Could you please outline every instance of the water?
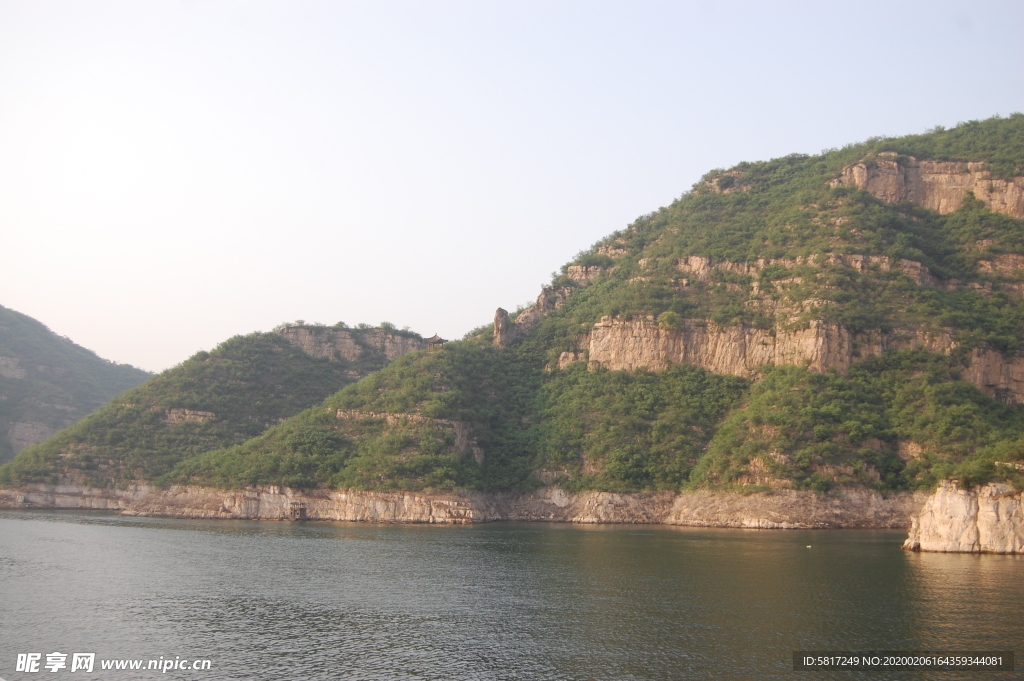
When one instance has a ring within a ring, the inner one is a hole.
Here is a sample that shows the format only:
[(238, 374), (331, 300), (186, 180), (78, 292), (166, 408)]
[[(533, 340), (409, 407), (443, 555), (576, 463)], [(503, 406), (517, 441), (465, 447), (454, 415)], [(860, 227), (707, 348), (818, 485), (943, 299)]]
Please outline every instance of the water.
[[(1016, 557), (901, 552), (902, 531), (755, 531), (649, 527), (500, 524), (461, 527), (144, 519), (83, 512), (0, 512), (0, 676), (6, 679), (384, 679), (792, 679), (973, 678), (979, 673), (793, 672), (793, 650), (1024, 650), (1024, 559)], [(210, 659), (211, 670), (129, 671), (60, 672), (16, 673), (16, 653), (91, 652), (101, 659)], [(1020, 678), (1020, 672), (984, 672), (983, 679)]]

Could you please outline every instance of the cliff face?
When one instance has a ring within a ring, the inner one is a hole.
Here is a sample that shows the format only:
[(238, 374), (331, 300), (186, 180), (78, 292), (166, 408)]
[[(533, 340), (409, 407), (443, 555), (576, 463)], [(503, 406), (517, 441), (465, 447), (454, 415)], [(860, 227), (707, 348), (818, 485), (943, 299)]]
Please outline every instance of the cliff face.
[(381, 352), (387, 360), (392, 360), (410, 352), (426, 349), (426, 342), (419, 338), (393, 334), (378, 328), (359, 330), (359, 341), (354, 336), (356, 332), (346, 329), (324, 328), (297, 326), (281, 329), (278, 333), (312, 357), (334, 360), (343, 359), (356, 362), (369, 346)]
[(601, 492), (570, 493), (553, 486), (531, 493), (503, 493), (429, 494), (425, 493), (315, 490), (308, 493), (272, 485), (244, 490), (225, 490), (180, 486), (160, 490), (141, 485), (124, 490), (96, 489), (78, 486), (30, 485), (25, 488), (0, 490), (0, 508), (79, 508), (120, 511), (124, 515), (200, 518), (285, 520), (291, 517), (292, 503), (303, 504), (308, 520), (460, 524), (496, 521), (545, 521), (590, 524), (615, 524), (632, 523), (768, 529), (797, 529), (861, 527), (890, 528), (907, 527), (912, 514), (924, 504), (924, 495), (905, 493), (884, 497), (874, 490), (852, 489), (821, 495), (794, 491), (748, 494), (697, 491), (620, 494)]
[[(845, 374), (854, 362), (889, 351), (922, 348), (937, 353), (948, 353), (955, 345), (949, 333), (902, 329), (888, 333), (876, 332), (852, 335), (840, 325), (813, 320), (807, 328), (791, 330), (786, 328), (760, 329), (741, 326), (718, 326), (713, 323), (686, 321), (679, 328), (663, 329), (651, 318), (622, 320), (605, 317), (592, 330), (588, 344), (589, 360), (612, 370), (662, 370), (670, 363), (695, 365), (718, 373), (752, 377), (758, 366), (765, 364), (805, 364), (814, 371), (825, 371), (831, 368)], [(1013, 403), (1024, 403), (1024, 358), (1006, 358), (992, 350), (977, 349), (972, 352), (970, 364), (963, 372), (963, 378), (991, 396)]]
[(899, 157), (893, 152), (883, 152), (871, 163), (859, 163), (846, 167), (832, 186), (849, 186), (864, 190), (886, 203), (893, 204), (903, 201), (909, 201), (942, 214), (951, 213), (959, 209), (967, 192), (971, 192), (991, 210), (1024, 220), (1024, 177), (1016, 177), (1011, 180), (993, 179), (983, 163), (920, 161), (912, 157)]
[(522, 310), (512, 323), (507, 312), (500, 307), (496, 312), (494, 322), (494, 338), (493, 342), (496, 347), (506, 347), (511, 341), (525, 336), (537, 327), (547, 313), (560, 307), (565, 303), (573, 291), (573, 287), (543, 287), (534, 304)]
[(812, 369), (821, 371), (833, 366), (845, 372), (849, 367), (853, 350), (851, 336), (840, 326), (814, 322), (808, 328), (791, 331), (776, 329), (759, 329), (740, 326), (719, 326), (711, 322), (686, 321), (678, 328), (662, 328), (651, 318), (622, 320), (605, 317), (593, 327), (588, 344), (589, 360), (613, 370), (633, 370), (644, 368), (654, 371), (661, 371), (670, 363), (695, 365), (717, 373), (750, 377), (762, 364), (797, 364), (807, 361)]
[[(795, 258), (761, 259), (749, 262), (737, 262), (717, 260), (702, 256), (685, 256), (676, 263), (676, 269), (699, 281), (709, 281), (713, 272), (717, 271), (757, 277), (763, 269), (770, 266), (780, 266), (785, 268), (802, 267), (820, 268), (837, 266), (849, 268), (861, 274), (869, 271), (873, 268), (885, 273), (899, 271), (920, 286), (935, 286), (939, 283), (926, 266), (919, 262), (905, 259), (895, 259), (882, 255), (866, 255), (829, 253), (820, 255), (804, 256)], [(755, 284), (754, 294), (759, 292)]]
[(1024, 358), (1018, 357), (1009, 359), (1004, 357), (999, 353), (988, 349), (976, 349), (972, 351), (970, 365), (963, 371), (963, 379), (973, 384), (983, 392), (1004, 402), (1020, 404), (1024, 403)]
[(921, 511), (912, 518), (911, 530), (903, 548), (914, 551), (1024, 554), (1024, 494), (1005, 484), (990, 484), (971, 490), (962, 489), (954, 482), (944, 481), (927, 501)]

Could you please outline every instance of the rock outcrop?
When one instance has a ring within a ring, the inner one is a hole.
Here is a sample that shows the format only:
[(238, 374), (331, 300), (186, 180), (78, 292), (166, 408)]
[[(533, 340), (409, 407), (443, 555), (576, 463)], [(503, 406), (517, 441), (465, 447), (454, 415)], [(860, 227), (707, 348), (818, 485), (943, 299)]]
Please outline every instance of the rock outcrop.
[(493, 324), (493, 338), (492, 343), (495, 347), (502, 348), (507, 346), (513, 338), (513, 324), (510, 319), (507, 311), (499, 307), (495, 313)]
[(919, 513), (913, 516), (910, 533), (902, 548), (915, 551), (1018, 554), (1024, 553), (1024, 494), (1005, 484), (994, 483), (973, 489), (964, 489), (955, 482), (944, 481), (928, 499)]
[(978, 261), (978, 267), (980, 271), (991, 274), (1014, 278), (1019, 278), (1024, 272), (1024, 255), (1014, 254), (1002, 254), (994, 256), (992, 259), (983, 259)]
[[(336, 361), (340, 359), (355, 361), (363, 354), (368, 347), (379, 351), (390, 361), (405, 354), (426, 348), (426, 342), (418, 337), (393, 334), (379, 328), (361, 329), (356, 333), (351, 330), (322, 327), (290, 326), (276, 332), (310, 356)], [(358, 332), (359, 339), (355, 337)]]
[(186, 409), (180, 408), (174, 408), (166, 411), (165, 423), (173, 424), (177, 424), (190, 422), (203, 423), (215, 418), (216, 414), (212, 412)]
[(567, 267), (566, 275), (571, 279), (582, 286), (589, 285), (598, 279), (605, 270), (605, 268), (598, 266), (571, 265)]
[(812, 492), (787, 491), (749, 494), (702, 491), (619, 494), (604, 492), (569, 493), (557, 487), (547, 487), (532, 493), (447, 493), (342, 491), (316, 490), (305, 492), (269, 485), (241, 491), (182, 486), (160, 489), (139, 485), (124, 490), (35, 484), (24, 488), (0, 490), (0, 508), (80, 508), (119, 511), (126, 515), (202, 518), (285, 520), (292, 517), (293, 504), (301, 505), (308, 520), (462, 524), (496, 521), (548, 521), (590, 524), (609, 523), (631, 523), (771, 529), (849, 528), (856, 527), (893, 528), (908, 527), (911, 515), (922, 507), (925, 495), (901, 493), (886, 497), (870, 489), (837, 490), (821, 496)]
[(968, 381), (990, 396), (1010, 404), (1024, 404), (1024, 357), (1007, 358), (992, 349), (973, 349), (969, 366), (963, 371), (963, 379)]
[(846, 167), (839, 178), (833, 182), (833, 186), (851, 186), (868, 192), (880, 200), (890, 204), (908, 201), (942, 214), (951, 213), (959, 209), (967, 193), (971, 192), (991, 210), (1019, 219), (1024, 219), (1024, 177), (1016, 177), (1011, 180), (992, 179), (984, 163), (925, 161), (905, 156), (901, 157), (892, 152), (882, 152), (874, 159)]
[(717, 373), (751, 377), (759, 366), (766, 364), (797, 364), (806, 362), (814, 370), (823, 371), (831, 367), (848, 370), (852, 355), (852, 340), (849, 333), (839, 325), (814, 322), (807, 328), (793, 331), (754, 328), (743, 326), (719, 326), (711, 322), (684, 321), (678, 328), (663, 328), (651, 317), (624, 319), (605, 317), (592, 328), (588, 346), (589, 360), (610, 369), (631, 371), (643, 368), (653, 371), (663, 370), (670, 363), (695, 365)]
[[(767, 266), (776, 266), (791, 268), (804, 266), (818, 268), (833, 266), (848, 267), (862, 274), (874, 268), (881, 272), (899, 271), (920, 286), (935, 286), (939, 283), (926, 266), (919, 262), (905, 259), (895, 259), (881, 255), (867, 255), (830, 253), (787, 259), (760, 259), (748, 262), (739, 262), (716, 260), (708, 257), (691, 255), (681, 258), (676, 264), (676, 269), (687, 274), (693, 279), (699, 281), (708, 281), (713, 270), (755, 277)], [(755, 293), (757, 288), (755, 281)]]
[[(956, 345), (950, 332), (907, 329), (896, 329), (885, 334), (881, 331), (852, 335), (841, 325), (812, 320), (807, 327), (795, 329), (779, 326), (763, 329), (746, 326), (720, 326), (708, 321), (687, 320), (675, 328), (664, 328), (650, 316), (630, 319), (603, 318), (592, 329), (587, 345), (589, 362), (614, 370), (663, 370), (670, 364), (690, 364), (718, 373), (753, 378), (760, 365), (801, 364), (814, 371), (836, 370), (844, 375), (855, 362), (887, 352), (921, 348), (940, 355), (950, 352)], [(1024, 403), (1024, 358), (1008, 358), (990, 349), (975, 349), (962, 377), (987, 394), (1008, 403)], [(558, 366), (563, 368), (576, 359), (582, 359), (583, 353), (563, 353)]]
[(514, 340), (525, 336), (537, 326), (548, 312), (559, 308), (564, 304), (575, 288), (568, 286), (561, 287), (543, 287), (534, 304), (520, 311), (513, 323), (509, 324), (508, 314), (501, 307), (496, 311), (494, 323), (494, 346), (499, 347), (505, 347)]

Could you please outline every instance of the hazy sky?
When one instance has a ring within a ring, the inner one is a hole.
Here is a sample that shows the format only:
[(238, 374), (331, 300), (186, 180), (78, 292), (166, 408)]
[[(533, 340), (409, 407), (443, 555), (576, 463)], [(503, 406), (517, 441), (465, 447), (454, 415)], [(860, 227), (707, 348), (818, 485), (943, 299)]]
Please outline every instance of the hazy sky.
[(0, 1), (0, 304), (28, 314), (107, 358), (159, 371), (236, 334), (269, 329), (283, 321), (392, 323), (453, 339), (490, 320), (498, 305), (511, 309), (534, 298), (553, 270), (602, 237), (681, 195), (709, 169), (796, 152), (811, 153), (878, 135), (898, 135), (1024, 109), (1024, 2), (857, 2), (431, 2), (207, 2)]

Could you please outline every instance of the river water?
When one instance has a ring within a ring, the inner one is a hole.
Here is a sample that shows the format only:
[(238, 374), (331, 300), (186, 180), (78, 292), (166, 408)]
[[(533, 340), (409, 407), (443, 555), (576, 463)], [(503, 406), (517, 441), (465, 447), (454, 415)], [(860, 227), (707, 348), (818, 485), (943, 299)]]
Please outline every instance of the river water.
[[(177, 520), (121, 517), (91, 512), (12, 511), (0, 513), (0, 677), (8, 679), (463, 679), (756, 679), (1021, 678), (1021, 672), (927, 672), (793, 671), (793, 650), (1005, 650), (1024, 651), (1024, 558), (998, 555), (914, 554), (900, 550), (903, 531), (754, 531), (635, 526), (577, 526), (539, 523), (435, 526)], [(17, 653), (53, 653), (95, 652), (94, 673), (61, 671), (17, 672)], [(209, 670), (100, 670), (101, 660), (210, 659)]]

